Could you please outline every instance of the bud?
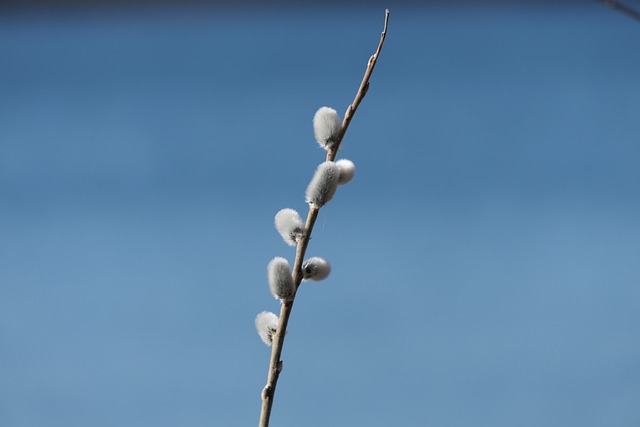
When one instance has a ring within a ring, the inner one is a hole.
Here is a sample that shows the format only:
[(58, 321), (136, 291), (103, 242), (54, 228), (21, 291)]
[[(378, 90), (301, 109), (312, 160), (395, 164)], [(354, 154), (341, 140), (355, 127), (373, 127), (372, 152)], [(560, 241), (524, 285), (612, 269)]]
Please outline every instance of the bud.
[(326, 161), (319, 165), (306, 191), (306, 200), (312, 207), (319, 208), (325, 205), (332, 198), (335, 193), (340, 175), (340, 171), (334, 162)]
[(272, 312), (264, 311), (257, 315), (255, 321), (255, 325), (259, 335), (262, 340), (266, 345), (270, 346), (272, 345), (273, 337), (277, 331), (277, 327), (279, 319), (277, 315)]
[(328, 107), (321, 107), (315, 114), (313, 120), (314, 135), (317, 141), (323, 148), (328, 149), (332, 147), (337, 141), (342, 125), (336, 110)]
[(355, 166), (353, 162), (349, 160), (345, 159), (341, 159), (336, 162), (336, 166), (338, 166), (339, 170), (339, 174), (338, 185), (342, 185), (347, 183), (353, 178), (355, 171)]
[(278, 212), (275, 217), (275, 227), (286, 243), (294, 247), (302, 237), (304, 232), (304, 224), (298, 213), (294, 210), (286, 207)]
[(275, 298), (283, 301), (292, 300), (295, 294), (295, 288), (293, 280), (287, 260), (281, 257), (275, 257), (268, 265), (268, 280), (270, 289)]
[(319, 281), (325, 279), (330, 274), (331, 268), (329, 262), (322, 258), (318, 257), (313, 257), (309, 259), (304, 261), (302, 265), (302, 269), (303, 279), (306, 280)]

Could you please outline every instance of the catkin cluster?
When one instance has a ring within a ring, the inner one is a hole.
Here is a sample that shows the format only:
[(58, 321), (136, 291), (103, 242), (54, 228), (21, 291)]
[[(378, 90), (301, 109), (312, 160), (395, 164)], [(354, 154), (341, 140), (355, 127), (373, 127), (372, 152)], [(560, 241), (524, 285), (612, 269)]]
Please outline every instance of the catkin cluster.
[[(336, 192), (338, 186), (348, 183), (353, 177), (355, 172), (355, 166), (352, 161), (345, 159), (334, 161), (325, 161), (318, 166), (306, 190), (305, 199), (311, 209), (319, 209), (331, 200)], [(297, 289), (287, 259), (275, 256), (267, 266), (267, 275), (269, 288), (274, 297), (284, 303), (294, 300)], [(321, 107), (314, 116), (313, 121), (314, 135), (319, 145), (328, 150), (339, 144), (342, 127), (340, 119), (335, 109), (327, 107)], [(289, 208), (284, 208), (276, 213), (274, 222), (276, 229), (286, 244), (297, 247), (306, 237), (305, 233), (310, 232), (296, 210)], [(331, 266), (326, 259), (319, 257), (312, 257), (303, 261), (300, 272), (302, 280), (309, 281), (319, 281), (327, 278), (331, 270)], [(272, 345), (279, 321), (278, 316), (271, 312), (263, 311), (256, 317), (255, 323), (259, 336), (265, 344)]]

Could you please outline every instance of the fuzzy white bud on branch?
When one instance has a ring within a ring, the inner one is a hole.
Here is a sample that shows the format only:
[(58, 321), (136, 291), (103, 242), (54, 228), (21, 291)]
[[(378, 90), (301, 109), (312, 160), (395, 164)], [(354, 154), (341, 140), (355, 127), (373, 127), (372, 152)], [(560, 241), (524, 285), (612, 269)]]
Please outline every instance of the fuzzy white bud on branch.
[(287, 244), (294, 247), (303, 236), (305, 226), (297, 211), (286, 207), (278, 212), (275, 217), (275, 227)]
[(330, 201), (334, 195), (337, 187), (340, 174), (340, 171), (334, 162), (326, 161), (319, 165), (306, 191), (306, 201), (315, 208), (320, 208)]
[(277, 327), (279, 319), (277, 315), (271, 312), (263, 311), (256, 316), (255, 322), (256, 328), (261, 339), (266, 345), (271, 346), (273, 341), (273, 337), (277, 331)]
[(318, 109), (314, 116), (313, 121), (314, 134), (317, 141), (322, 147), (328, 150), (330, 148), (336, 143), (341, 130), (342, 124), (340, 119), (336, 110), (325, 106)]
[(309, 259), (304, 261), (302, 265), (302, 269), (303, 279), (306, 280), (319, 281), (325, 279), (330, 274), (331, 268), (329, 262), (322, 258), (318, 257), (313, 257)]
[(268, 265), (268, 280), (270, 289), (275, 298), (284, 301), (292, 300), (295, 294), (295, 287), (288, 262), (285, 258), (279, 257), (275, 257)]
[(338, 185), (343, 185), (349, 182), (353, 177), (355, 173), (355, 166), (353, 162), (347, 159), (341, 159), (335, 162), (339, 169), (339, 174)]

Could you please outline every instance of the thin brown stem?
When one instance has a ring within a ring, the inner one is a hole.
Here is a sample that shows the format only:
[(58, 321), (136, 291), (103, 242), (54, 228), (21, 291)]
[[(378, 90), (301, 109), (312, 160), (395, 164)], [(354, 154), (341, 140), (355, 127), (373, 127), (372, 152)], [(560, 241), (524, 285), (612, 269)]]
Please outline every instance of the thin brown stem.
[[(268, 427), (276, 388), (280, 373), (283, 367), (281, 357), (284, 341), (289, 320), (295, 299), (295, 294), (293, 299), (282, 303), (277, 330), (273, 338), (271, 355), (267, 383), (262, 392), (262, 406), (259, 427)], [(389, 15), (388, 8), (385, 12), (384, 27), (377, 50), (370, 58), (361, 84), (353, 102), (348, 108), (344, 118), (338, 140), (328, 151), (327, 160), (334, 161), (340, 144), (359, 105), (366, 94), (369, 87), (369, 81), (385, 40)], [(302, 239), (298, 242), (293, 270), (293, 281), (297, 290), (303, 280), (302, 265), (312, 232), (319, 212), (319, 208), (310, 207), (308, 214)]]
[(369, 59), (366, 70), (359, 88), (354, 99), (353, 103), (349, 105), (343, 119), (341, 131), (336, 142), (330, 148), (327, 153), (326, 161), (334, 161), (344, 136), (357, 109), (367, 93), (370, 85), (369, 81), (374, 69), (386, 38), (389, 15), (389, 9), (386, 9), (385, 14), (384, 26), (376, 52)]

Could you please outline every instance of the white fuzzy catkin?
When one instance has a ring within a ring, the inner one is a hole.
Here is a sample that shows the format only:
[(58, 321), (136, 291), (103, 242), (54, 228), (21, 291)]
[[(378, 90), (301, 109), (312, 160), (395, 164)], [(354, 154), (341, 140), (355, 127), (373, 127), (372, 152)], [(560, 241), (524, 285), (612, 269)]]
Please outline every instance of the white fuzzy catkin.
[(288, 262), (285, 258), (279, 257), (275, 257), (268, 265), (268, 280), (270, 289), (275, 298), (284, 301), (292, 300), (295, 294), (295, 288)]
[(304, 224), (297, 211), (289, 208), (286, 208), (279, 211), (275, 216), (275, 227), (287, 244), (294, 247), (302, 237), (304, 232)]
[(313, 121), (314, 134), (317, 141), (323, 148), (328, 149), (332, 147), (337, 141), (342, 126), (341, 121), (336, 110), (325, 106), (318, 109), (314, 116)]
[(334, 162), (326, 161), (319, 165), (306, 191), (306, 201), (315, 208), (319, 208), (325, 205), (334, 196), (337, 186), (340, 174), (340, 171)]
[(306, 280), (319, 281), (325, 279), (330, 274), (331, 268), (329, 262), (322, 258), (318, 257), (313, 257), (303, 262), (302, 267), (303, 279)]
[(271, 312), (263, 311), (257, 315), (255, 321), (255, 325), (259, 335), (262, 340), (266, 345), (271, 346), (273, 341), (273, 337), (277, 331), (277, 327), (279, 319), (277, 315)]
[(349, 182), (353, 177), (355, 173), (355, 166), (353, 162), (347, 159), (341, 159), (335, 162), (339, 169), (339, 174), (338, 185), (343, 185)]

